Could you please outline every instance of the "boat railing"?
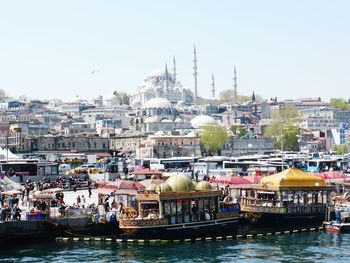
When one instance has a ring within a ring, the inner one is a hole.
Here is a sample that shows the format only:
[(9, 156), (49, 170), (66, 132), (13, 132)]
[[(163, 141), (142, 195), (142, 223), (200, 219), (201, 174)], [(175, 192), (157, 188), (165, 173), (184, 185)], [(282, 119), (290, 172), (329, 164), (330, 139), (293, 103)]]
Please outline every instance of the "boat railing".
[(303, 206), (304, 205), (287, 206), (287, 213), (292, 213), (290, 214), (299, 213), (305, 214), (320, 213), (325, 213), (326, 211), (326, 205), (322, 204), (311, 204), (313, 205)]
[(241, 205), (242, 210), (257, 210), (266, 212), (279, 213), (286, 213), (290, 214), (301, 213), (305, 214), (320, 213), (325, 213), (327, 204), (309, 204), (305, 205), (300, 203), (295, 203), (281, 202), (277, 200), (265, 199), (259, 199), (251, 197), (241, 197)]
[(166, 218), (156, 218), (152, 219), (144, 218), (132, 218), (124, 219), (126, 218), (121, 218), (119, 222), (119, 225), (122, 227), (132, 227), (139, 226), (137, 227), (155, 226), (168, 225), (169, 223), (168, 219)]

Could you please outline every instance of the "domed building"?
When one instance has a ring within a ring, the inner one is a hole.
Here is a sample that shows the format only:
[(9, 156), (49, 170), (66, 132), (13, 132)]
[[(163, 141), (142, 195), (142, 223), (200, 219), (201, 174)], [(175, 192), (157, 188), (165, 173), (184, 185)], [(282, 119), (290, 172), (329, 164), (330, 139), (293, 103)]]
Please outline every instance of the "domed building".
[(192, 127), (196, 129), (201, 128), (207, 126), (209, 126), (218, 125), (217, 121), (212, 117), (207, 115), (201, 115), (194, 117), (191, 121), (191, 123)]
[(136, 111), (136, 118), (135, 123), (138, 128), (142, 131), (154, 133), (160, 131), (166, 132), (171, 131), (177, 129), (183, 129), (190, 128), (189, 124), (184, 122), (179, 116), (179, 112), (168, 99), (157, 97), (156, 98), (152, 98), (144, 103), (142, 107)]
[(174, 64), (173, 73), (170, 73), (167, 68), (167, 66), (153, 70), (142, 83), (138, 86), (136, 91), (130, 96), (130, 103), (132, 106), (134, 101), (140, 101), (143, 106), (145, 106), (145, 103), (151, 99), (156, 97), (161, 98), (167, 99), (171, 104), (175, 105), (180, 100), (189, 105), (193, 103), (194, 96), (191, 90), (182, 86), (180, 82), (176, 78), (176, 74), (175, 59)]

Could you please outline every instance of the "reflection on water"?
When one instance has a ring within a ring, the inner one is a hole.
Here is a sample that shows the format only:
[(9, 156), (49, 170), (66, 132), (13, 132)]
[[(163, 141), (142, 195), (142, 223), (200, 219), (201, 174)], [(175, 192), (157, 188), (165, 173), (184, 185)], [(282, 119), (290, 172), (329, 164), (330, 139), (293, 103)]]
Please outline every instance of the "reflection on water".
[(350, 256), (350, 235), (338, 235), (321, 232), (312, 232), (310, 233), (297, 233), (289, 235), (271, 236), (239, 240), (213, 241), (193, 243), (158, 244), (147, 244), (143, 245), (135, 244), (116, 244), (92, 242), (62, 243), (39, 244), (28, 246), (30, 245), (5, 249), (1, 248), (0, 257), (0, 262), (97, 262), (162, 262), (273, 262), (349, 262)]

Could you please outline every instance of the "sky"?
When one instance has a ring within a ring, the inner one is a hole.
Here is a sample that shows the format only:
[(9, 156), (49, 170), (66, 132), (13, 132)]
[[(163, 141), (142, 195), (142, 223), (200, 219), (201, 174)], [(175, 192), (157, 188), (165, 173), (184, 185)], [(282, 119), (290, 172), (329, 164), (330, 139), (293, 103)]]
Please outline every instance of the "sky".
[(253, 91), (265, 98), (291, 99), (311, 97), (320, 97), (326, 101), (333, 97), (350, 98), (350, 1), (298, 0), (291, 1), (269, 0), (229, 0), (225, 1), (183, 0), (170, 1), (160, 0), (119, 1), (107, 0), (11, 0), (0, 0), (0, 88), (13, 97), (24, 95), (33, 99), (45, 99), (60, 98), (64, 100), (71, 100), (78, 95), (85, 100), (101, 95), (105, 98), (112, 98), (114, 90), (132, 93), (153, 69), (167, 65), (172, 69), (172, 58), (176, 57), (178, 78), (184, 86), (193, 90), (193, 47), (196, 46), (198, 63), (198, 92), (201, 97), (210, 98), (211, 75), (214, 74), (217, 93), (232, 88), (234, 65), (237, 69), (239, 95), (251, 95)]

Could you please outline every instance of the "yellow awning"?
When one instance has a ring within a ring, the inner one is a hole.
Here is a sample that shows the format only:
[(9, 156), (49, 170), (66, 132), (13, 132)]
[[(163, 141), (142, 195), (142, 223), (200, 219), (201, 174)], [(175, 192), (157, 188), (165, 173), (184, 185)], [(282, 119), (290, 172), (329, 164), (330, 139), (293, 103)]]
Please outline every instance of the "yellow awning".
[(323, 179), (312, 175), (295, 168), (292, 168), (285, 170), (282, 172), (269, 176), (264, 177), (260, 180), (260, 184), (266, 185), (279, 186), (291, 186), (289, 187), (299, 186), (303, 187), (304, 186), (308, 187), (309, 186), (325, 186), (325, 183)]

